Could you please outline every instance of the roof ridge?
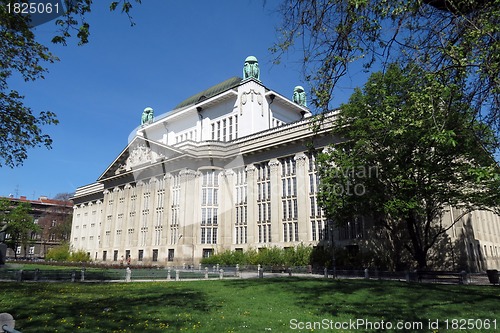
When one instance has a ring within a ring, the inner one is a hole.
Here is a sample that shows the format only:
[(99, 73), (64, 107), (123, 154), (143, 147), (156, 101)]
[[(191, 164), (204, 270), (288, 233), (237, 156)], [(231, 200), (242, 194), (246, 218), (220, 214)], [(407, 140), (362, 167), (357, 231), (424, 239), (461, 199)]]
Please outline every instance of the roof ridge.
[(237, 76), (234, 76), (209, 88), (189, 97), (174, 107), (174, 110), (190, 105), (197, 103), (201, 101), (212, 97), (220, 93), (238, 86), (243, 79)]

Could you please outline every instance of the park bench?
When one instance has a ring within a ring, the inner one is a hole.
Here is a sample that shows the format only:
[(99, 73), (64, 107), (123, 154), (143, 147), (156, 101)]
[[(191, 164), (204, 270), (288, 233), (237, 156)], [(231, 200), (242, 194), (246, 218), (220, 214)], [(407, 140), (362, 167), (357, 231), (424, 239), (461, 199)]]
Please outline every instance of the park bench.
[(439, 282), (446, 283), (454, 283), (463, 284), (464, 282), (465, 274), (461, 272), (437, 271), (417, 271), (418, 282), (422, 282), (428, 280), (435, 283)]

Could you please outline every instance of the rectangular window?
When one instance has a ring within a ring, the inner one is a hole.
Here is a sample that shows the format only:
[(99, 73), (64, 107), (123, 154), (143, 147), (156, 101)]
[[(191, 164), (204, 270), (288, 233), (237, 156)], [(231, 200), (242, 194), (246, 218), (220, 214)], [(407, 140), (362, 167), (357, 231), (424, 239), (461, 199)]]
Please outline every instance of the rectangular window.
[(202, 256), (204, 258), (208, 258), (212, 256), (213, 254), (213, 249), (203, 249)]
[[(270, 173), (269, 162), (262, 162), (257, 165), (257, 170), (258, 180), (257, 178), (258, 194), (257, 202), (258, 208), (258, 225), (259, 235), (258, 239), (259, 243), (268, 243), (271, 236), (270, 231), (271, 210), (270, 191), (271, 182), (270, 179)], [(245, 215), (247, 214), (247, 210), (245, 206)]]
[(155, 262), (159, 261), (158, 260), (158, 249), (153, 249), (152, 257), (152, 261)]
[(223, 136), (222, 141), (226, 141), (227, 130), (226, 123), (226, 119), (224, 119), (222, 120), (223, 124)]
[(234, 116), (235, 126), (235, 138), (238, 138), (239, 137), (238, 132), (238, 115), (236, 115)]
[(201, 244), (216, 244), (217, 232), (217, 226), (218, 220), (217, 216), (218, 210), (218, 171), (212, 170), (203, 171), (202, 177), (201, 196), (202, 194), (201, 221), (201, 233), (200, 231), (201, 238), (200, 240)]
[(138, 253), (138, 261), (143, 261), (143, 256), (144, 252), (143, 250), (139, 250)]
[(168, 258), (167, 260), (171, 262), (174, 261), (174, 249), (168, 249)]

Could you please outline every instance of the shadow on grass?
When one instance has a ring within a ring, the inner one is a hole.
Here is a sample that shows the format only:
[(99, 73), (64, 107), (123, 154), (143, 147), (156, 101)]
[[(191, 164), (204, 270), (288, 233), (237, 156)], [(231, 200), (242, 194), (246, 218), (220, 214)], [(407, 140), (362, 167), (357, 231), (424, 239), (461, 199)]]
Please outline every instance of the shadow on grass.
[(430, 320), (440, 320), (462, 318), (500, 319), (497, 310), (497, 305), (500, 300), (500, 288), (485, 286), (473, 286), (424, 284), (371, 280), (339, 280), (291, 278), (287, 278), (244, 280), (234, 280), (224, 282), (228, 286), (245, 289), (250, 288), (263, 289), (270, 293), (274, 292), (290, 295), (289, 299), (284, 300), (304, 309), (312, 309), (318, 318), (328, 318), (333, 320), (364, 319), (373, 321), (410, 322), (420, 322), (427, 328)]
[(23, 333), (36, 332), (53, 332), (56, 326), (58, 332), (129, 332), (145, 330), (161, 332), (166, 329), (178, 331), (187, 327), (196, 327), (198, 320), (197, 315), (204, 313), (218, 306), (210, 301), (203, 292), (182, 287), (159, 284), (69, 284), (39, 283), (38, 296), (33, 295), (33, 286), (28, 284), (12, 284), (16, 294), (21, 295), (26, 294), (26, 301), (22, 307), (12, 307), (8, 310), (21, 325)]

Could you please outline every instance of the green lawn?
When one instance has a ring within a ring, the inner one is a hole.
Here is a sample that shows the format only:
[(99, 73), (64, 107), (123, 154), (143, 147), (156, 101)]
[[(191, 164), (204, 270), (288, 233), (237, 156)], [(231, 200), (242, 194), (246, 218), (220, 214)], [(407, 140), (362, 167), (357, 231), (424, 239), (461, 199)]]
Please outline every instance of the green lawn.
[[(24, 333), (63, 332), (205, 332), (382, 332), (438, 332), (429, 328), (429, 319), (433, 323), (439, 320), (440, 327), (439, 332), (487, 332), (500, 327), (500, 286), (455, 286), (431, 284), (408, 284), (399, 282), (355, 280), (305, 279), (287, 277), (274, 279), (188, 281), (183, 282), (91, 283), (0, 283), (0, 312), (10, 312), (16, 320), (16, 328)], [(422, 324), (422, 329), (395, 330), (397, 324), (415, 325)], [(491, 329), (467, 329), (467, 324), (471, 327), (485, 326), (489, 324)], [(393, 329), (387, 329), (389, 324), (393, 325)]]

